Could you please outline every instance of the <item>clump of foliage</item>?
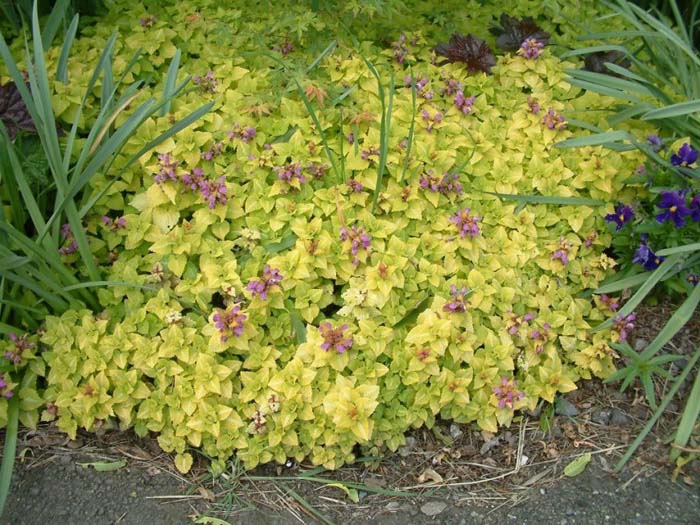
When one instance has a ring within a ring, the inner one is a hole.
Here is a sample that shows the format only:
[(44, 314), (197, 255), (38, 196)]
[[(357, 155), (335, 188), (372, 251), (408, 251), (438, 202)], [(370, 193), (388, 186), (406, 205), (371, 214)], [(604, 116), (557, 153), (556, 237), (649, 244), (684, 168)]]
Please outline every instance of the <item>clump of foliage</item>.
[(525, 17), (521, 20), (503, 13), (500, 18), (500, 26), (494, 26), (489, 29), (491, 33), (497, 37), (496, 43), (498, 47), (505, 51), (517, 51), (526, 40), (530, 39), (534, 39), (545, 45), (549, 42), (550, 34), (542, 30), (531, 17)]
[(437, 55), (447, 57), (443, 63), (459, 62), (464, 63), (470, 73), (478, 73), (476, 72), (490, 73), (492, 67), (496, 64), (496, 60), (491, 49), (487, 43), (471, 34), (463, 35), (456, 33), (450, 37), (449, 43), (436, 46), (434, 50)]
[[(35, 345), (46, 365), (42, 417), (73, 436), (79, 429), (133, 428), (140, 436), (152, 431), (183, 473), (192, 467), (191, 447), (203, 450), (218, 471), (235, 454), (247, 467), (294, 458), (336, 468), (355, 459), (359, 445), (366, 454), (400, 447), (407, 429), (433, 425), (439, 416), (492, 431), (511, 422), (515, 412), (574, 389), (578, 380), (613, 374), (615, 353), (608, 342), (626, 336), (629, 322), (593, 333), (593, 327), (615, 314), (610, 302), (585, 295), (608, 276), (615, 264), (604, 252), (613, 237), (603, 220), (614, 199), (632, 200), (634, 192), (622, 187), (641, 155), (595, 148), (561, 151), (551, 146), (573, 135), (576, 116), (592, 109), (604, 129), (612, 101), (566, 82), (563, 69), (574, 66), (535, 44), (526, 52), (494, 58), (474, 36), (468, 43), (475, 51), (475, 67), (460, 61), (434, 64), (434, 44), (419, 31), (396, 34), (395, 45), (378, 46), (365, 26), (360, 43), (344, 35), (331, 45), (315, 43), (313, 37), (338, 31), (333, 18), (292, 5), (283, 16), (221, 6), (208, 0), (163, 7), (155, 16), (127, 0), (115, 2), (109, 15), (74, 42), (75, 59), (66, 64), (72, 83), (50, 83), (57, 120), (81, 127), (76, 111), (89, 78), (83, 72), (115, 26), (124, 33), (124, 47), (114, 49), (114, 76), (150, 82), (155, 93), (168, 90), (168, 60), (177, 56), (184, 71), (198, 76), (198, 85), (131, 134), (110, 168), (95, 174), (87, 186), (96, 206), (64, 231), (53, 252), (80, 275), (88, 266), (72, 243), (83, 231), (100, 275), (112, 285), (97, 290), (97, 308), (71, 307), (62, 315), (48, 317)], [(214, 111), (131, 166), (125, 161), (177, 119), (210, 101)], [(456, 30), (461, 35), (485, 30), (475, 18)], [(127, 69), (132, 51), (145, 53)], [(48, 69), (56, 67), (56, 57), (49, 55)]]

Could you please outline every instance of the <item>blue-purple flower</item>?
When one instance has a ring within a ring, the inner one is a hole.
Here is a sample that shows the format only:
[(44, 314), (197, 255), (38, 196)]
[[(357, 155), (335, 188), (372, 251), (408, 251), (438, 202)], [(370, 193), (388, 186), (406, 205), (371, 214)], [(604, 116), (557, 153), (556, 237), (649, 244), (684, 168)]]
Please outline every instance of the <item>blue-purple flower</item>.
[(671, 163), (676, 166), (687, 167), (692, 164), (696, 162), (698, 158), (698, 151), (691, 146), (687, 143), (684, 143), (679, 149), (677, 153), (671, 156)]
[(645, 240), (642, 240), (641, 244), (635, 252), (632, 262), (641, 264), (645, 270), (651, 271), (656, 269), (664, 261), (664, 257), (656, 255), (649, 247)]
[(676, 227), (683, 227), (687, 216), (691, 215), (691, 210), (686, 207), (686, 202), (684, 193), (675, 191), (673, 192), (662, 192), (660, 201), (657, 207), (665, 211), (656, 215), (657, 222), (662, 223), (671, 220), (675, 223)]
[(634, 322), (636, 319), (636, 315), (632, 313), (625, 316), (619, 315), (614, 318), (614, 324), (613, 328), (619, 335), (619, 340), (625, 342), (629, 333), (635, 327)]
[(691, 200), (689, 205), (690, 215), (691, 219), (695, 222), (700, 222), (700, 194), (696, 194)]
[(614, 213), (606, 215), (605, 220), (616, 224), (616, 231), (620, 231), (624, 225), (631, 221), (634, 217), (634, 213), (631, 207), (627, 205), (618, 204), (615, 209)]
[(544, 43), (539, 41), (535, 38), (526, 38), (522, 43), (517, 53), (521, 56), (528, 59), (537, 59), (541, 54), (544, 47)]
[(357, 255), (360, 249), (367, 251), (370, 247), (371, 241), (371, 236), (365, 232), (365, 230), (357, 225), (353, 225), (349, 229), (343, 226), (341, 229), (340, 239), (343, 241), (349, 240), (351, 244), (351, 253), (353, 256), (353, 264), (358, 266), (359, 262)]

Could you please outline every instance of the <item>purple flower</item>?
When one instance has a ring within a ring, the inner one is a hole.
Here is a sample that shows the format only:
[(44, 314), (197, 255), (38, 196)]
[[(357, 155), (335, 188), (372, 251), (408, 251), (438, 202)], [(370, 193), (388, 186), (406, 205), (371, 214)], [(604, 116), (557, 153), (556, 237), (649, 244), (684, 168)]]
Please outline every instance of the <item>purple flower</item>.
[(177, 179), (176, 169), (180, 162), (172, 159), (170, 153), (163, 154), (158, 155), (159, 172), (154, 177), (155, 183), (161, 184), (169, 180), (174, 181)]
[(225, 182), (225, 176), (222, 175), (217, 181), (205, 180), (199, 182), (199, 186), (200, 192), (207, 202), (210, 209), (214, 209), (217, 204), (226, 204), (227, 200), (227, 188)]
[(537, 59), (541, 54), (545, 44), (541, 42), (536, 39), (531, 37), (524, 40), (518, 50), (518, 54), (523, 57), (529, 59)]
[(443, 311), (454, 313), (462, 313), (466, 311), (468, 304), (465, 300), (466, 297), (471, 291), (466, 287), (459, 288), (455, 285), (451, 285), (450, 290), (450, 294), (453, 300), (443, 305)]
[(113, 220), (104, 214), (101, 219), (104, 224), (106, 228), (108, 228), (113, 231), (126, 228), (126, 221), (125, 217), (121, 217), (115, 220)]
[(355, 180), (356, 179), (351, 179), (346, 182), (348, 187), (350, 187), (353, 192), (357, 193), (361, 193), (363, 190), (363, 186), (360, 182)]
[(197, 191), (200, 187), (200, 183), (205, 181), (205, 178), (203, 169), (199, 167), (195, 167), (191, 173), (186, 173), (181, 177), (181, 181), (184, 186), (191, 191)]
[(341, 327), (334, 328), (330, 322), (326, 321), (319, 326), (319, 330), (324, 341), (321, 345), (321, 348), (326, 351), (333, 349), (340, 354), (351, 348), (353, 344), (353, 340), (351, 336), (346, 336), (344, 332), (348, 329), (348, 325), (344, 323)]
[(529, 96), (527, 100), (528, 108), (529, 106), (530, 110), (533, 114), (537, 114), (539, 113), (541, 108), (539, 103), (534, 97), (530, 96)]
[(462, 86), (460, 82), (454, 79), (445, 79), (445, 87), (441, 89), (441, 94), (445, 96), (451, 96), (456, 95), (457, 92), (462, 90)]
[(197, 75), (193, 77), (193, 82), (198, 85), (202, 93), (216, 93), (216, 88), (218, 84), (214, 77), (214, 70), (209, 70), (204, 77)]
[(690, 215), (691, 219), (695, 222), (700, 222), (700, 194), (696, 194), (692, 199), (689, 205)]
[(454, 100), (454, 106), (464, 114), (467, 114), (471, 113), (475, 98), (474, 96), (465, 97), (463, 91), (459, 90), (456, 94)]
[(619, 333), (619, 341), (626, 341), (629, 331), (633, 330), (635, 326), (634, 322), (636, 319), (636, 315), (632, 313), (626, 316), (619, 315), (614, 318), (614, 323), (613, 330)]
[(291, 184), (296, 181), (301, 184), (306, 182), (306, 178), (303, 172), (303, 166), (299, 163), (291, 163), (283, 166), (272, 168), (277, 174), (278, 179), (288, 184)]
[(536, 342), (535, 349), (535, 353), (540, 354), (544, 349), (544, 345), (548, 342), (550, 337), (549, 334), (551, 326), (548, 322), (544, 322), (541, 329), (534, 329), (530, 334), (530, 339)]
[(201, 158), (205, 160), (210, 161), (222, 154), (223, 150), (223, 142), (217, 142), (207, 151), (201, 154)]
[(645, 240), (642, 240), (641, 244), (635, 252), (632, 262), (641, 264), (647, 271), (655, 270), (662, 263), (665, 258), (661, 256), (658, 256), (650, 249)]
[(561, 236), (558, 249), (555, 250), (552, 255), (552, 260), (560, 260), (563, 265), (567, 265), (569, 261), (569, 251), (571, 248), (572, 244)]
[(700, 280), (700, 276), (697, 274), (693, 273), (689, 273), (687, 277), (687, 282), (688, 282), (694, 286), (696, 286)]
[(556, 130), (560, 130), (566, 128), (566, 121), (563, 115), (557, 113), (554, 109), (550, 108), (544, 116), (541, 122), (549, 129)]
[(78, 249), (78, 245), (73, 235), (69, 224), (67, 223), (62, 225), (60, 232), (61, 237), (67, 242), (58, 250), (60, 255), (67, 255), (75, 253)]
[(615, 209), (614, 213), (606, 215), (605, 220), (616, 224), (616, 231), (620, 231), (625, 224), (633, 220), (634, 216), (633, 210), (630, 206), (626, 205), (618, 204)]
[(459, 181), (459, 174), (451, 174), (447, 172), (441, 177), (434, 174), (432, 169), (428, 169), (426, 172), (422, 173), (419, 181), (420, 187), (424, 190), (428, 190), (432, 192), (438, 192), (446, 196), (452, 193), (460, 195), (464, 189)]
[(246, 289), (252, 292), (253, 297), (259, 296), (261, 299), (266, 300), (268, 296), (268, 291), (274, 286), (279, 285), (283, 278), (278, 269), (272, 269), (269, 265), (265, 265), (262, 279), (249, 282)]
[(517, 400), (522, 399), (525, 395), (524, 393), (517, 390), (517, 381), (514, 379), (509, 379), (506, 377), (502, 377), (501, 382), (499, 387), (493, 387), (492, 390), (498, 401), (498, 407), (502, 409), (506, 408), (513, 409), (514, 404)]
[(369, 249), (371, 242), (371, 236), (365, 232), (363, 228), (354, 225), (349, 229), (343, 226), (341, 229), (340, 239), (343, 241), (349, 240), (351, 243), (351, 253), (353, 256), (353, 264), (358, 266), (359, 262), (357, 255), (360, 249), (367, 251)]
[(600, 302), (608, 307), (610, 310), (614, 312), (618, 310), (620, 305), (619, 304), (615, 298), (612, 298), (605, 294), (602, 294), (599, 298)]
[(676, 166), (688, 167), (691, 164), (695, 163), (698, 158), (698, 151), (691, 146), (687, 143), (684, 143), (679, 149), (677, 153), (671, 156), (671, 163)]
[(471, 237), (475, 237), (479, 235), (480, 231), (478, 223), (482, 218), (471, 214), (470, 208), (466, 208), (459, 211), (449, 219), (456, 225), (460, 235), (463, 238), (467, 236)]
[(652, 148), (652, 150), (656, 152), (660, 151), (663, 147), (663, 145), (661, 139), (658, 135), (653, 134), (647, 136), (646, 139), (648, 143)]
[[(28, 340), (28, 334), (24, 334), (20, 337), (13, 333), (9, 333), (8, 337), (14, 344), (14, 348), (6, 351), (3, 356), (16, 366), (22, 365), (23, 357), (23, 353), (27, 350), (33, 349), (36, 345)], [(0, 385), (0, 389), (7, 385)]]
[(352, 132), (347, 135), (347, 140), (350, 145), (353, 145), (355, 141), (355, 139), (354, 132), (353, 134)]
[(239, 337), (242, 335), (244, 327), (244, 322), (247, 318), (247, 315), (241, 312), (240, 305), (236, 304), (229, 310), (221, 310), (214, 314), (213, 318), (216, 329), (221, 333), (221, 341), (223, 342), (227, 341), (230, 335), (234, 335), (235, 337)]
[(310, 174), (312, 178), (317, 179), (321, 179), (325, 174), (329, 168), (328, 166), (323, 164), (311, 163), (306, 167), (306, 171)]
[(678, 229), (684, 225), (687, 216), (691, 215), (691, 210), (688, 209), (685, 204), (685, 196), (683, 192), (673, 191), (675, 192), (662, 192), (658, 208), (667, 210), (655, 216), (659, 223), (663, 223), (672, 219)]

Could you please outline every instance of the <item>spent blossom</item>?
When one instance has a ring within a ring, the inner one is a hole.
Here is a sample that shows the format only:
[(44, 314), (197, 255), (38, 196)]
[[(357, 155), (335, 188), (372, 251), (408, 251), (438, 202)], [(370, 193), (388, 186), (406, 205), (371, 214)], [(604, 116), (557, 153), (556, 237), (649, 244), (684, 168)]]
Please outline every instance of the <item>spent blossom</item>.
[(244, 328), (244, 323), (248, 316), (242, 312), (239, 304), (235, 304), (230, 310), (221, 310), (215, 313), (213, 317), (216, 329), (220, 332), (222, 342), (227, 341), (230, 336), (240, 337), (242, 335)]
[(193, 81), (199, 88), (201, 92), (206, 93), (216, 93), (216, 87), (219, 85), (214, 76), (214, 70), (210, 70), (203, 76), (197, 75), (193, 77)]
[(265, 265), (262, 278), (259, 280), (253, 280), (248, 283), (246, 289), (252, 292), (253, 297), (259, 296), (262, 300), (266, 300), (268, 296), (268, 291), (273, 287), (279, 285), (283, 278), (278, 269), (272, 269), (269, 265)]
[(254, 139), (256, 135), (256, 129), (249, 126), (245, 128), (241, 128), (241, 127), (238, 123), (234, 123), (234, 126), (232, 130), (227, 131), (230, 141), (233, 141), (239, 138), (242, 142), (247, 143)]
[(498, 407), (502, 409), (506, 408), (513, 409), (515, 402), (525, 397), (524, 393), (517, 390), (517, 381), (513, 378), (502, 377), (501, 379), (500, 386), (491, 388), (498, 402)]
[(684, 143), (679, 149), (677, 153), (671, 156), (671, 163), (676, 166), (687, 167), (696, 162), (698, 158), (698, 151), (691, 146), (687, 143)]
[(434, 125), (443, 122), (443, 115), (440, 111), (431, 116), (429, 112), (425, 108), (421, 112), (422, 118), (426, 125), (426, 130), (431, 133)]
[(539, 102), (534, 97), (530, 96), (529, 96), (527, 100), (527, 103), (531, 113), (535, 114), (539, 114), (541, 108)]
[(358, 181), (354, 179), (349, 179), (346, 184), (353, 192), (357, 193), (361, 193), (363, 190), (363, 185)]
[(610, 310), (614, 312), (618, 310), (620, 305), (617, 299), (610, 297), (606, 294), (600, 294), (599, 299), (602, 304), (607, 306)]
[(524, 324), (528, 325), (535, 319), (536, 315), (533, 313), (528, 313), (522, 316), (522, 317), (516, 314), (511, 311), (508, 312), (510, 318), (507, 320), (508, 330), (509, 335), (515, 335), (519, 333), (520, 327)]
[(615, 209), (614, 213), (606, 215), (605, 220), (616, 224), (616, 231), (620, 231), (624, 225), (628, 223), (634, 219), (634, 213), (631, 207), (627, 205), (618, 204)]
[(345, 332), (348, 328), (347, 323), (335, 328), (330, 322), (326, 321), (319, 326), (319, 331), (323, 339), (321, 346), (324, 351), (335, 350), (337, 353), (342, 354), (353, 346), (353, 340), (351, 335), (346, 335)]
[(441, 89), (441, 94), (445, 96), (453, 96), (460, 92), (463, 88), (461, 83), (455, 79), (451, 78), (445, 78), (444, 83), (445, 81), (445, 87)]
[(519, 48), (517, 53), (521, 56), (528, 59), (537, 59), (541, 54), (544, 47), (544, 43), (539, 41), (535, 38), (530, 37), (524, 40)]
[(466, 287), (458, 287), (455, 285), (450, 285), (450, 293), (452, 300), (443, 306), (443, 311), (454, 313), (461, 313), (465, 312), (468, 305), (468, 302), (464, 299), (472, 292)]
[(216, 142), (211, 146), (209, 150), (201, 154), (201, 158), (205, 160), (210, 161), (222, 154), (223, 150), (223, 142)]
[(402, 33), (399, 38), (398, 41), (393, 44), (393, 53), (394, 57), (399, 64), (403, 64), (406, 57), (409, 53), (409, 49), (406, 43), (407, 39), (406, 34)]
[(368, 150), (362, 150), (361, 154), (361, 158), (364, 160), (371, 160), (370, 157), (373, 156), (379, 157), (380, 153), (379, 149), (375, 147), (371, 146)]
[(463, 238), (467, 236), (471, 237), (475, 237), (479, 235), (480, 231), (478, 223), (481, 219), (481, 217), (471, 214), (471, 210), (468, 208), (460, 210), (453, 216), (450, 219), (456, 226), (461, 237)]

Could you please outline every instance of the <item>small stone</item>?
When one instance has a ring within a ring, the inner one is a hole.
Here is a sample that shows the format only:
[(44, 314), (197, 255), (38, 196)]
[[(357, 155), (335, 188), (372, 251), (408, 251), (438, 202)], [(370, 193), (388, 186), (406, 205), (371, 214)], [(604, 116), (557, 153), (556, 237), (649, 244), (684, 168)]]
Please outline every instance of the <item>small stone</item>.
[(565, 398), (562, 398), (557, 402), (555, 410), (555, 414), (568, 417), (573, 417), (579, 414), (579, 411), (576, 406)]
[(463, 431), (460, 428), (458, 424), (452, 423), (449, 430), (451, 435), (453, 439), (457, 439), (463, 435)]
[(629, 425), (631, 421), (628, 415), (621, 410), (614, 407), (611, 412), (610, 421), (610, 425), (619, 426), (625, 426)]
[(430, 501), (422, 505), (420, 509), (422, 513), (428, 516), (434, 516), (439, 514), (444, 511), (447, 506), (446, 502), (438, 501)]
[(395, 501), (391, 501), (393, 502), (389, 502), (386, 506), (386, 509), (391, 512), (395, 512), (399, 510), (401, 506), (400, 502)]
[(649, 343), (644, 339), (639, 338), (641, 339), (637, 339), (634, 343), (634, 350), (638, 352), (643, 350), (647, 347)]
[(608, 425), (610, 422), (612, 411), (606, 408), (597, 409), (593, 412), (591, 417), (592, 421), (598, 424), (603, 425)]

